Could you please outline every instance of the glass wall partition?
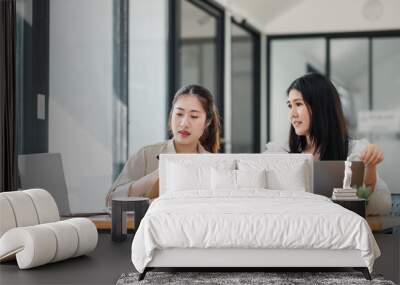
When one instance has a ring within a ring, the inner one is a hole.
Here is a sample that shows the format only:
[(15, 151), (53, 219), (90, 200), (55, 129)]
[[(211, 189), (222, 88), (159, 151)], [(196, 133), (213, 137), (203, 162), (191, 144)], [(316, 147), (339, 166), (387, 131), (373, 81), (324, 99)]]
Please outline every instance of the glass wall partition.
[(267, 101), (269, 101), (268, 109), (269, 140), (280, 144), (284, 144), (288, 141), (290, 123), (288, 118), (287, 97), (286, 91), (292, 81), (298, 77), (310, 71), (317, 71), (324, 74), (326, 73), (326, 63), (325, 56), (326, 42), (323, 38), (303, 39), (279, 39), (269, 41), (270, 51), (269, 64), (268, 69), (269, 79), (267, 87), (269, 91)]
[(330, 77), (338, 91), (340, 96), (343, 108), (344, 114), (347, 120), (350, 135), (357, 138), (357, 114), (361, 111), (369, 110), (369, 77), (368, 73), (369, 69), (369, 44), (368, 39), (364, 38), (351, 39), (335, 39), (330, 39)]
[(135, 153), (142, 147), (146, 145), (157, 143), (166, 139), (167, 135), (168, 94), (168, 81), (167, 77), (168, 69), (168, 1), (150, 0), (135, 0), (129, 2), (129, 105), (129, 156)]
[[(114, 178), (119, 172), (127, 157), (127, 115), (128, 111), (127, 80), (127, 34), (128, 1), (90, 0), (73, 0), (69, 1), (57, 0), (18, 0), (17, 35), (18, 141), (20, 155), (40, 154), (44, 157), (49, 153), (59, 153), (62, 167), (57, 180), (49, 192), (67, 191), (71, 212), (100, 212), (104, 210), (106, 194)], [(33, 169), (22, 169), (25, 171), (32, 174)], [(44, 187), (38, 184), (29, 187)], [(38, 181), (45, 181), (47, 177), (43, 177)], [(43, 167), (39, 163), (35, 168)]]
[(217, 80), (217, 66), (216, 62), (217, 50), (217, 19), (215, 16), (185, 0), (181, 0), (182, 19), (180, 30), (180, 47), (179, 51), (180, 57), (180, 71), (179, 86), (195, 83), (203, 86), (210, 90), (213, 94), (217, 94), (216, 84)]
[(379, 144), (385, 155), (385, 160), (381, 167), (381, 174), (392, 192), (400, 194), (400, 177), (398, 173), (400, 159), (400, 155), (399, 151), (400, 147), (400, 35), (397, 37), (384, 37), (372, 39), (371, 46), (372, 67), (371, 74), (372, 80), (371, 84), (372, 94), (372, 110), (369, 115), (369, 123), (364, 130), (366, 136), (373, 142)]
[(251, 153), (260, 151), (260, 132), (259, 128), (260, 124), (260, 91), (259, 87), (260, 83), (260, 66), (259, 62), (260, 54), (260, 46), (259, 34), (256, 30), (249, 26), (232, 21), (231, 26), (231, 88), (232, 96), (231, 100), (232, 104), (231, 117), (233, 127), (231, 133), (232, 134), (231, 141), (233, 153)]

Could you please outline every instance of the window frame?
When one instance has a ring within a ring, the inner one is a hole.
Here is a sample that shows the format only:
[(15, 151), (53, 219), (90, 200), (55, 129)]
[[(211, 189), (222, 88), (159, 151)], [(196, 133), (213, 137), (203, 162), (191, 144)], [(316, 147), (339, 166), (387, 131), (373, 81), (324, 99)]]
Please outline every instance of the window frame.
[(326, 64), (325, 71), (325, 75), (330, 79), (331, 64), (330, 63), (330, 41), (333, 39), (367, 38), (369, 43), (368, 47), (369, 51), (368, 62), (368, 72), (369, 84), (368, 88), (369, 106), (369, 110), (373, 110), (373, 65), (372, 61), (373, 57), (372, 40), (376, 38), (383, 38), (400, 37), (400, 29), (396, 29), (392, 30), (368, 31), (345, 32), (327, 33), (315, 33), (293, 34), (286, 34), (266, 35), (266, 70), (267, 68), (266, 77), (267, 86), (266, 91), (267, 92), (266, 97), (267, 123), (266, 121), (267, 128), (266, 132), (267, 136), (267, 141), (270, 141), (271, 123), (271, 116), (270, 118), (271, 111), (270, 106), (271, 92), (271, 78), (270, 74), (271, 68), (271, 47), (272, 41), (284, 39), (287, 40), (292, 40), (320, 38), (325, 39), (326, 43), (325, 48), (325, 60)]
[[(216, 54), (216, 72), (217, 76), (216, 80), (217, 88), (216, 87), (217, 92), (215, 100), (220, 113), (220, 117), (224, 119), (224, 102), (225, 62), (225, 19), (226, 15), (224, 7), (213, 0), (169, 0), (169, 7), (168, 12), (169, 24), (168, 47), (168, 91), (169, 89), (168, 102), (166, 105), (167, 123), (172, 101), (176, 91), (180, 88), (180, 81), (181, 75), (179, 50), (181, 34), (181, 13), (182, 9), (180, 1), (186, 1), (212, 16), (216, 18), (217, 24), (217, 29), (216, 33), (217, 37), (216, 42), (217, 47)], [(223, 121), (221, 125), (223, 131)]]

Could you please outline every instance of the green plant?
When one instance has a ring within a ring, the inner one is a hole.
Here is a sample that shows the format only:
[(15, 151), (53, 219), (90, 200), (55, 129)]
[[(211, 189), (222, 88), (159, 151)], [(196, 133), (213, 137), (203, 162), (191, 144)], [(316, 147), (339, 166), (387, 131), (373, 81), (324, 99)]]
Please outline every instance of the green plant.
[(368, 200), (369, 196), (371, 195), (372, 191), (370, 187), (360, 186), (357, 190), (357, 196), (360, 198)]

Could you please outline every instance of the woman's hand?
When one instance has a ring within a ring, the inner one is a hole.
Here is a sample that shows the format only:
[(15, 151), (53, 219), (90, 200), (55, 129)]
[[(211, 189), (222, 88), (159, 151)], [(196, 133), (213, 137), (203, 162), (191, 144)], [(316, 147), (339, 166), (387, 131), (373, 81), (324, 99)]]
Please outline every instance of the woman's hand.
[(364, 163), (365, 165), (364, 184), (366, 187), (370, 187), (373, 192), (374, 192), (377, 179), (376, 167), (378, 163), (382, 162), (384, 160), (384, 156), (383, 153), (376, 144), (368, 144), (367, 146), (362, 153), (360, 158)]
[(144, 195), (150, 199), (154, 199), (159, 197), (159, 178), (157, 178), (157, 179), (150, 189), (150, 190)]
[(361, 155), (361, 160), (364, 162), (365, 166), (371, 168), (371, 167), (375, 167), (376, 165), (384, 160), (384, 156), (383, 152), (379, 149), (378, 145), (374, 144), (368, 144), (364, 150)]
[(129, 189), (128, 196), (141, 197), (148, 197), (149, 195), (153, 196), (157, 195), (158, 197), (158, 189), (159, 173), (158, 169), (132, 183)]

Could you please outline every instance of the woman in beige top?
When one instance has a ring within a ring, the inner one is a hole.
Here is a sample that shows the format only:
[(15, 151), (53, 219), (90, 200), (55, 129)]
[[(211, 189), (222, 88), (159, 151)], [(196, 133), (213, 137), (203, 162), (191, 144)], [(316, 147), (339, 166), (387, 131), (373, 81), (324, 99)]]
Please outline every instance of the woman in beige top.
[(113, 184), (106, 198), (106, 203), (110, 205), (112, 197), (125, 197), (130, 196), (154, 198), (158, 197), (159, 176), (158, 169), (158, 156), (162, 153), (214, 153), (218, 152), (220, 144), (220, 121), (218, 111), (214, 102), (212, 94), (206, 88), (196, 85), (188, 85), (183, 87), (175, 94), (169, 116), (169, 127), (174, 137), (170, 140), (153, 145), (149, 145), (142, 148), (128, 160), (119, 176)]

